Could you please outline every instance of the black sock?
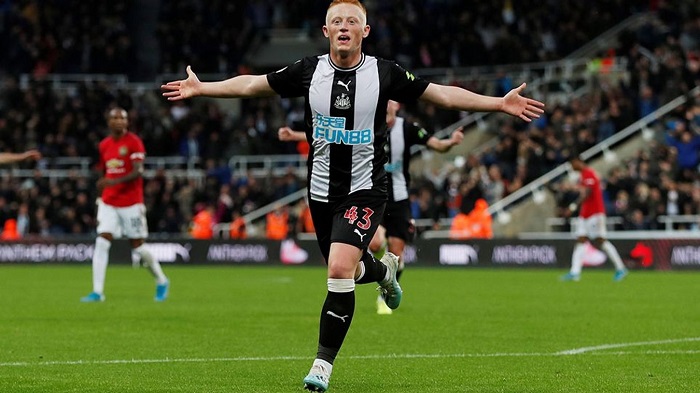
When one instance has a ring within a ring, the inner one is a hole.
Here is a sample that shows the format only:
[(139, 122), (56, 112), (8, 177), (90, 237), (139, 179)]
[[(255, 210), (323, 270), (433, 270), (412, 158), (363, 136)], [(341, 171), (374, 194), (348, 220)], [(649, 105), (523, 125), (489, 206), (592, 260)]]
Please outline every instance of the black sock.
[(364, 264), (365, 270), (364, 275), (355, 283), (362, 284), (371, 283), (383, 281), (386, 277), (387, 267), (381, 262), (375, 258), (372, 254), (365, 250), (360, 263)]
[(329, 291), (322, 309), (320, 324), (319, 343), (318, 347), (317, 358), (333, 363), (348, 331), (353, 317), (355, 305), (355, 295), (354, 291), (341, 293)]
[(399, 281), (401, 276), (403, 272), (403, 269), (399, 269), (401, 270), (398, 270), (396, 276), (397, 282)]

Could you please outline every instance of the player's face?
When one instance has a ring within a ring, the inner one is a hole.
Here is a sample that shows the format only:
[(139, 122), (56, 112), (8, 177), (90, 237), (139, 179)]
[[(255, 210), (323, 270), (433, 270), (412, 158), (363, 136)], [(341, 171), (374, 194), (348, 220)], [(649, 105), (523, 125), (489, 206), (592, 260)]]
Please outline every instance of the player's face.
[(362, 39), (368, 35), (370, 28), (366, 23), (365, 16), (362, 11), (358, 6), (350, 4), (339, 4), (329, 9), (326, 18), (326, 24), (323, 28), (324, 35), (329, 38), (332, 53), (345, 57), (358, 53), (361, 49)]
[(112, 110), (109, 114), (108, 121), (108, 125), (112, 133), (120, 134), (125, 131), (128, 125), (128, 119), (126, 111), (122, 110)]
[(581, 171), (583, 167), (583, 162), (579, 160), (572, 160), (571, 163), (572, 168), (576, 171)]

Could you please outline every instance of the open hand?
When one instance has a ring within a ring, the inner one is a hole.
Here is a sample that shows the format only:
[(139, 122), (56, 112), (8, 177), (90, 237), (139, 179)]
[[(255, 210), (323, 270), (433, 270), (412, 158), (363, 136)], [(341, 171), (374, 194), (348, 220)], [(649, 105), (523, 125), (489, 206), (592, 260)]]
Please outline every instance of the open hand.
[(518, 117), (525, 121), (529, 122), (533, 119), (539, 118), (542, 113), (544, 113), (544, 103), (519, 95), (526, 88), (526, 83), (524, 83), (507, 93), (504, 98), (502, 111), (514, 116)]
[(169, 82), (165, 85), (161, 85), (162, 95), (170, 101), (175, 101), (184, 99), (199, 95), (199, 90), (202, 83), (200, 81), (194, 72), (192, 71), (191, 66), (187, 66), (186, 71), (188, 76), (187, 79)]

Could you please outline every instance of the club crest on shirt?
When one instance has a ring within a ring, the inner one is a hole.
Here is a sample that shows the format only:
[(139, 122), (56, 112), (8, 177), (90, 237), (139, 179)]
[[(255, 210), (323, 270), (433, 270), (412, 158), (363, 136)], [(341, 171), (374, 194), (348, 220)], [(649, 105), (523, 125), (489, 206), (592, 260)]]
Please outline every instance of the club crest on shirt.
[(106, 160), (105, 167), (109, 170), (111, 170), (124, 167), (125, 162), (124, 161), (124, 160), (114, 158), (107, 161)]
[(341, 95), (337, 97), (334, 104), (335, 108), (343, 110), (346, 110), (351, 108), (351, 104), (350, 99), (348, 95), (344, 93), (341, 94)]
[(128, 153), (128, 148), (125, 146), (121, 146), (118, 151), (120, 156), (126, 156)]

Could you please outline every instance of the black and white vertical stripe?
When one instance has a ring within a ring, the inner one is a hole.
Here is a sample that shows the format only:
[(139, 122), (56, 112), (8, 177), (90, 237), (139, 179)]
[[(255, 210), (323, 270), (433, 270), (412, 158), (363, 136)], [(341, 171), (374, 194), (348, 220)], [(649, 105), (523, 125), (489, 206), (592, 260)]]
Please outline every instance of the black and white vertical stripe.
[(430, 83), (415, 76), (394, 62), (362, 54), (359, 64), (351, 68), (344, 69), (336, 66), (327, 55), (306, 57), (288, 66), (267, 75), (268, 82), (274, 91), (284, 97), (306, 97), (305, 122), (307, 139), (312, 146), (308, 161), (310, 193), (312, 199), (321, 202), (329, 202), (361, 190), (372, 190), (387, 193), (387, 177), (384, 166), (387, 156), (384, 147), (387, 141), (386, 106), (389, 99), (401, 102), (410, 102), (418, 99)]
[[(356, 191), (373, 188), (376, 181), (381, 179), (384, 175), (378, 154), (383, 155), (384, 131), (382, 124), (385, 111), (378, 111), (380, 85), (376, 58), (363, 55), (363, 60), (355, 67), (348, 69), (342, 69), (333, 65), (326, 54), (320, 58), (311, 80), (308, 100), (312, 117), (319, 115), (345, 118), (345, 130), (359, 130), (368, 129), (372, 130), (373, 138), (372, 143), (355, 145), (331, 143), (322, 138), (312, 139), (313, 156), (311, 166), (310, 192), (311, 198), (318, 201), (326, 202), (332, 197), (345, 196)], [(337, 105), (338, 100), (347, 98), (350, 106)], [(381, 123), (377, 118), (382, 116)]]
[(408, 184), (407, 177), (405, 173), (407, 169), (404, 164), (404, 160), (406, 145), (404, 126), (405, 119), (398, 116), (389, 132), (389, 143), (390, 149), (389, 164), (392, 169), (389, 180), (390, 188), (390, 200), (395, 201), (401, 201), (408, 198)]

